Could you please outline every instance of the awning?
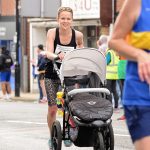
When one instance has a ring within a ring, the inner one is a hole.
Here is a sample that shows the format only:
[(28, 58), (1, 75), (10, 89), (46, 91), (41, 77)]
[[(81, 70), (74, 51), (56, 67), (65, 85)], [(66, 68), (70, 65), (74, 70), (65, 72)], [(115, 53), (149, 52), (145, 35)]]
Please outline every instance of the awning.
[[(35, 27), (56, 27), (58, 24), (56, 20), (45, 19), (35, 18), (31, 18), (33, 19), (28, 19), (28, 22), (32, 23), (32, 26)], [(87, 19), (85, 20), (74, 20), (73, 22), (73, 26), (101, 26), (100, 20), (98, 19)]]

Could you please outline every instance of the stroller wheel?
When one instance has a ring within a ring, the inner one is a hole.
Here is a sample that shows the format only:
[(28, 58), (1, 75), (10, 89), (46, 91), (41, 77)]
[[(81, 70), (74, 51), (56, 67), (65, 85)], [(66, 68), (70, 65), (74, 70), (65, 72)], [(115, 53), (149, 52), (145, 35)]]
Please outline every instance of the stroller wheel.
[(104, 147), (104, 143), (103, 136), (101, 132), (98, 132), (96, 138), (96, 139), (93, 150), (105, 150)]
[(62, 142), (62, 137), (61, 126), (59, 121), (55, 121), (53, 124), (51, 134), (53, 149), (54, 150), (61, 150)]
[(112, 124), (109, 125), (109, 127), (108, 125), (104, 131), (104, 141), (106, 149), (107, 150), (114, 150), (114, 134), (112, 126)]

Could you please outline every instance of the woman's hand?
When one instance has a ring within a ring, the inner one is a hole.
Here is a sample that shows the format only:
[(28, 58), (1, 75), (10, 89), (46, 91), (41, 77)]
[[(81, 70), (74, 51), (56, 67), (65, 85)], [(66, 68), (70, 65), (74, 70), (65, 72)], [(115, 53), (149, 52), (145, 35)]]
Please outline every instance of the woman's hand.
[(139, 55), (137, 60), (138, 64), (138, 70), (139, 76), (141, 80), (142, 81), (146, 81), (149, 85), (150, 83), (150, 53), (144, 52), (145, 53), (141, 53), (141, 55)]
[(65, 55), (65, 53), (61, 52), (58, 54), (58, 56), (60, 59), (62, 61)]

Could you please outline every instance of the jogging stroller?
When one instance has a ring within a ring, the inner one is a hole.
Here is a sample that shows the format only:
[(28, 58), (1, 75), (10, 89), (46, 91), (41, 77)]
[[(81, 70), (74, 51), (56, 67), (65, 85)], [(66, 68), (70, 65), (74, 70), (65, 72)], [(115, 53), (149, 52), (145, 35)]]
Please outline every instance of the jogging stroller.
[(111, 117), (113, 113), (113, 109), (112, 104), (109, 100), (108, 101), (106, 96), (110, 94), (109, 90), (105, 88), (106, 65), (106, 61), (105, 57), (101, 52), (96, 49), (92, 48), (84, 48), (80, 49), (76, 49), (72, 51), (67, 52), (62, 63), (60, 70), (59, 71), (55, 62), (54, 63), (54, 67), (60, 77), (63, 95), (64, 102), (62, 107), (63, 111), (63, 125), (57, 119), (53, 124), (51, 134), (52, 141), (53, 145), (53, 150), (61, 150), (62, 144), (62, 140), (71, 140), (74, 145), (80, 147), (93, 147), (93, 150), (114, 150), (114, 135), (112, 126), (111, 121), (112, 123)]

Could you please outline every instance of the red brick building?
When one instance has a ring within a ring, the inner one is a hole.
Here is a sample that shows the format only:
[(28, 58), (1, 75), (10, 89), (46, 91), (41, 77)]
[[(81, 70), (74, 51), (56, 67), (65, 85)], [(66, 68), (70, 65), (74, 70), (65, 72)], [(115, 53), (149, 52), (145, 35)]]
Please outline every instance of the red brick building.
[[(113, 24), (115, 20), (125, 0), (101, 0), (101, 2), (100, 7), (101, 5), (100, 14), (100, 18), (102, 26), (101, 29), (101, 33), (104, 34), (109, 34), (109, 27), (112, 22)], [(113, 7), (114, 5), (114, 9)]]
[(0, 0), (0, 15), (3, 16), (15, 16), (15, 0)]

